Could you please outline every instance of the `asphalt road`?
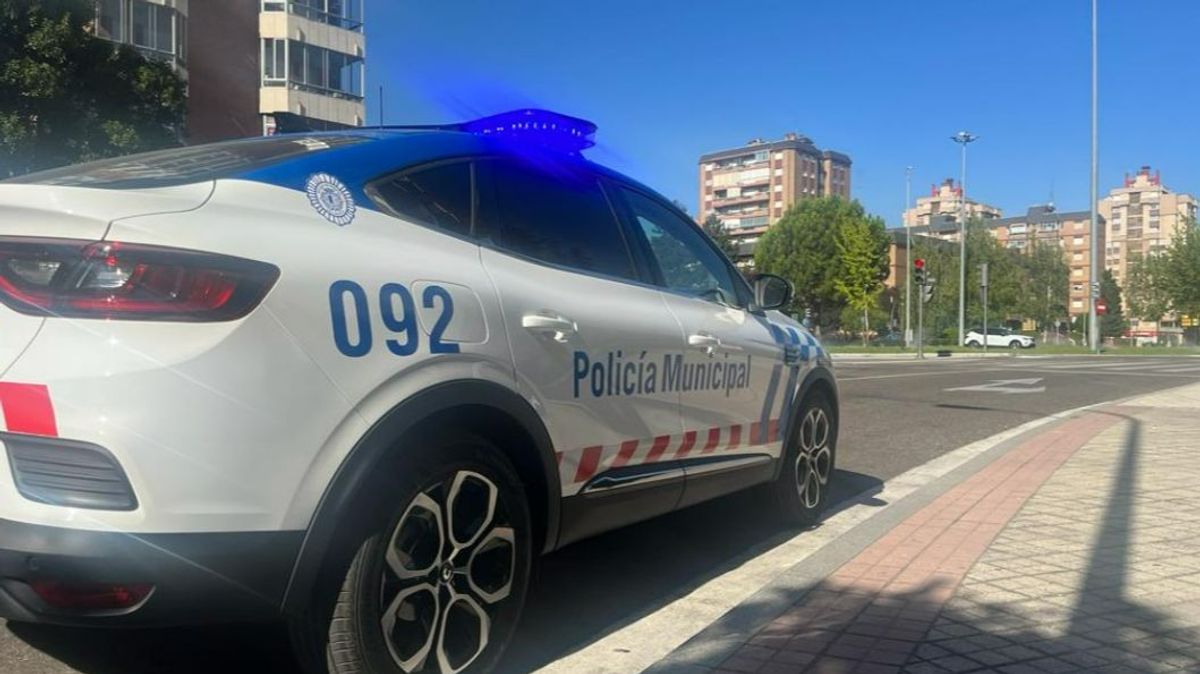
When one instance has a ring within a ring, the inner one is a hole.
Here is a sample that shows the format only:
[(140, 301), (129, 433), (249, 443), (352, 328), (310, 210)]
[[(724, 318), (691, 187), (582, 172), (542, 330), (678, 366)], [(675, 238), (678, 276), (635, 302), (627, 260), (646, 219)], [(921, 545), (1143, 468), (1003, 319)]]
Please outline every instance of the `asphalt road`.
[[(833, 506), (880, 487), (884, 481), (961, 446), (1052, 413), (1200, 381), (1200, 358), (1033, 358), (1011, 358), (839, 362), (838, 373), (842, 396), (842, 426)], [(543, 559), (520, 634), (510, 650), (506, 672), (529, 672), (661, 607), (744, 560), (748, 551), (764, 550), (788, 534), (755, 513), (760, 503), (750, 496), (739, 495), (695, 507), (570, 546)], [(124, 632), (102, 632), (22, 625), (0, 627), (0, 671), (22, 674), (103, 674), (289, 672), (294, 670), (281, 635), (269, 628), (236, 626), (201, 629)]]

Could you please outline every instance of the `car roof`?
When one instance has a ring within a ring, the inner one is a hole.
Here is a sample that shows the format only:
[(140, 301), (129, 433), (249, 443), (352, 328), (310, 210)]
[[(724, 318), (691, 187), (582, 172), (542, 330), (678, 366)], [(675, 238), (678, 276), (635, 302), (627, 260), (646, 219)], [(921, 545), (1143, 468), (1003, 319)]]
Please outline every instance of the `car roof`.
[(330, 173), (360, 195), (368, 182), (401, 168), (450, 158), (480, 156), (510, 156), (567, 163), (656, 194), (654, 190), (637, 181), (576, 154), (554, 152), (451, 128), (427, 127), (381, 127), (319, 132), (282, 134), (171, 149), (101, 160), (25, 175), (2, 182), (118, 189), (142, 189), (173, 186), (225, 179), (251, 180), (303, 191), (314, 173)]

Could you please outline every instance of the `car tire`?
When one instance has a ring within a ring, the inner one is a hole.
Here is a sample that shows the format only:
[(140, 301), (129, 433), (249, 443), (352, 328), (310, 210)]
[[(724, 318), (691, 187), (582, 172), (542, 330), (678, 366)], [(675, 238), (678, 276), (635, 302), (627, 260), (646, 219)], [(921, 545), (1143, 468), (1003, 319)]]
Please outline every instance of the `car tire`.
[(1012, 340), (1009, 345), (1011, 349), (1016, 350), (1021, 349), (1023, 344), (1018, 340)]
[(773, 510), (786, 525), (806, 527), (816, 524), (828, 504), (836, 460), (837, 425), (831, 402), (822, 392), (815, 391), (808, 394), (798, 409), (796, 419), (784, 448), (783, 461), (778, 477), (767, 486)]
[(981, 342), (975, 340), (971, 340), (966, 342), (966, 346), (972, 348), (979, 348), (982, 346)]
[(329, 674), (482, 674), (492, 671), (512, 637), (524, 604), (532, 567), (531, 517), (524, 489), (516, 471), (498, 448), (482, 438), (466, 434), (451, 434), (427, 445), (429, 450), (405, 462), (388, 488), (393, 509), (385, 521), (361, 541), (345, 574), (331, 615), (324, 621), (326, 632), (325, 665)]

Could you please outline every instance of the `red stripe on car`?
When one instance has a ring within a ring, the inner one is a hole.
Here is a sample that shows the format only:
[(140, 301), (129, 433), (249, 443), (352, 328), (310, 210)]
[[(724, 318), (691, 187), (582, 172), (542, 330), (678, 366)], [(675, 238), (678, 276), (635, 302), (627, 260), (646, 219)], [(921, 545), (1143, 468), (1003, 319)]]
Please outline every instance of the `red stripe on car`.
[(8, 430), (12, 432), (46, 436), (58, 436), (55, 417), (47, 386), (39, 384), (0, 382), (0, 406), (2, 406)]
[(741, 445), (742, 425), (736, 424), (730, 427), (730, 438), (726, 450), (732, 450), (737, 448)]
[(645, 463), (652, 463), (657, 461), (664, 454), (670, 443), (671, 436), (665, 435), (656, 437), (652, 446), (646, 458)]
[(602, 450), (602, 446), (591, 446), (583, 449), (581, 458), (575, 476), (575, 482), (585, 482), (591, 478), (596, 472), (599, 466)]
[(612, 464), (611, 468), (618, 468), (627, 465), (637, 450), (639, 444), (639, 440), (628, 440), (621, 443), (618, 453)]
[(715, 450), (720, 442), (721, 432), (720, 427), (709, 428), (707, 442), (701, 452), (703, 454), (709, 453)]
[(684, 433), (680, 446), (675, 455), (676, 458), (683, 458), (694, 448), (696, 441), (697, 434), (696, 431), (688, 431)]

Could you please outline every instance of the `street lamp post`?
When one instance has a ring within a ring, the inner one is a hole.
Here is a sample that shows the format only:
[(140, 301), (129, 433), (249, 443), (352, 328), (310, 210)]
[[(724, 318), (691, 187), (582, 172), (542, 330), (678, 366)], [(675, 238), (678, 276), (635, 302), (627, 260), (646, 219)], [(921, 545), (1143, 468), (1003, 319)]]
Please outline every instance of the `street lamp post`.
[(958, 346), (965, 345), (966, 251), (967, 225), (966, 218), (966, 189), (967, 145), (979, 137), (966, 131), (960, 131), (950, 138), (961, 146), (960, 202), (959, 209), (960, 233), (960, 264)]
[(1092, 33), (1091, 132), (1090, 203), (1090, 267), (1089, 338), (1092, 349), (1095, 353), (1100, 353), (1100, 331), (1097, 316), (1098, 285), (1100, 277), (1099, 268), (1098, 233), (1097, 201), (1098, 195), (1098, 108), (1097, 21), (1097, 0), (1092, 0)]
[(906, 237), (905, 270), (906, 281), (905, 322), (905, 347), (910, 349), (912, 340), (911, 317), (912, 290), (911, 271), (911, 250), (912, 244), (910, 223), (907, 218), (907, 213), (911, 200), (911, 179), (913, 167), (909, 165), (906, 169), (906, 192), (903, 216)]

